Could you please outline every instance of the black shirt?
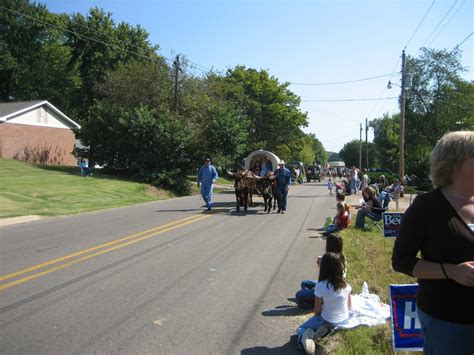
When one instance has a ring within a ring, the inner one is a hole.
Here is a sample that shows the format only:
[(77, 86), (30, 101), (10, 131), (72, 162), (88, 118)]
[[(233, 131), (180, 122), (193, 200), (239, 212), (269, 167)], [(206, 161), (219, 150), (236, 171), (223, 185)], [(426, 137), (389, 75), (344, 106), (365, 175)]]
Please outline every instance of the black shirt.
[[(392, 257), (392, 265), (395, 270), (411, 276), (415, 264), (421, 259), (416, 256), (420, 250), (422, 259), (427, 261), (457, 264), (468, 261), (474, 261), (474, 234), (439, 189), (435, 191), (418, 196), (406, 211), (401, 223), (399, 236), (395, 242)], [(474, 324), (474, 287), (467, 287), (449, 279), (418, 279), (419, 289), (417, 303), (421, 310), (437, 319), (463, 324)]]

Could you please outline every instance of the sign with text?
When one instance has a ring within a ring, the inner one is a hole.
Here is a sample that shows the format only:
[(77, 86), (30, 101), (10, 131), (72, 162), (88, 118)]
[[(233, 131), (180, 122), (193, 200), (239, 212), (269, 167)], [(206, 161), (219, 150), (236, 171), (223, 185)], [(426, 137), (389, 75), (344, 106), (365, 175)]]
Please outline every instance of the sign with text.
[(418, 288), (418, 284), (392, 285), (389, 286), (390, 292), (390, 300), (392, 327), (392, 333), (393, 347), (394, 351), (422, 351), (424, 340), (421, 330), (421, 326), (418, 318), (417, 311), (416, 299)]
[(403, 213), (398, 213), (384, 212), (382, 215), (383, 222), (384, 228), (384, 237), (398, 237), (401, 221), (403, 217)]

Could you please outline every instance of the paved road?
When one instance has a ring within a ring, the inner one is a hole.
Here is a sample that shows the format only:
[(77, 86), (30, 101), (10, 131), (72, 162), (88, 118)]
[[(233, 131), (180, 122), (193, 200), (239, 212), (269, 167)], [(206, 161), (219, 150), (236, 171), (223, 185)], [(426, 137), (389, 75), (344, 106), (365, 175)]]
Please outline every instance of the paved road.
[(235, 213), (232, 193), (217, 194), (215, 208), (211, 213), (203, 212), (201, 200), (196, 196), (68, 217), (43, 220), (0, 228), (0, 267), (0, 353), (115, 353), (214, 354), (295, 353), (294, 329), (309, 315), (296, 308), (291, 300), (302, 279), (312, 277), (315, 256), (321, 253), (324, 243), (315, 230), (323, 225), (325, 217), (335, 215), (335, 198), (328, 196), (325, 184), (310, 183), (291, 187), (288, 214), (265, 215), (261, 205), (246, 212)]

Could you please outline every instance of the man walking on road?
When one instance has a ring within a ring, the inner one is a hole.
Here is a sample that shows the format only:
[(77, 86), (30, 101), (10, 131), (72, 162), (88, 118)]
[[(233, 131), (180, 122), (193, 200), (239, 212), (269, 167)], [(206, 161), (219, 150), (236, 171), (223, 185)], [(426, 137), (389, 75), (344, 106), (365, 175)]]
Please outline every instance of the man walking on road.
[(285, 166), (285, 161), (281, 160), (278, 164), (278, 168), (275, 172), (276, 179), (277, 197), (278, 209), (277, 213), (281, 213), (284, 214), (286, 210), (287, 206), (287, 198), (289, 187), (291, 183), (291, 173)]
[(217, 182), (218, 176), (217, 172), (215, 167), (210, 164), (210, 159), (205, 159), (204, 165), (199, 169), (198, 176), (198, 187), (200, 184), (200, 191), (204, 201), (208, 210), (210, 210), (212, 206), (212, 201), (213, 183)]

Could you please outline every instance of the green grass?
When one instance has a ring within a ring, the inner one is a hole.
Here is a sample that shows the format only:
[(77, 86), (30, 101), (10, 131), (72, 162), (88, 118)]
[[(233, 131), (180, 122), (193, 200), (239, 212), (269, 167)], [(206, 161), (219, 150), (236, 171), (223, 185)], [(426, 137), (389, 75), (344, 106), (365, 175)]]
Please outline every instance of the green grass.
[(168, 198), (170, 194), (146, 184), (123, 180), (116, 177), (105, 175), (97, 169), (93, 171), (94, 175), (90, 177), (81, 177), (78, 167), (59, 167), (34, 165), (12, 159), (0, 158), (0, 218), (12, 217), (28, 215), (57, 216), (136, 204), (151, 201)]
[[(384, 238), (382, 232), (376, 228), (360, 230), (353, 227), (350, 227), (340, 232), (344, 242), (344, 253), (347, 259), (348, 268), (346, 277), (353, 289), (353, 295), (361, 292), (363, 281), (367, 282), (371, 293), (377, 294), (383, 303), (388, 303), (388, 290), (389, 284), (396, 284), (413, 283), (417, 280), (393, 271), (391, 267), (391, 256), (394, 242), (394, 238)], [(349, 330), (336, 332), (334, 336), (323, 339), (321, 344), (331, 350), (330, 352), (336, 354), (393, 354), (390, 321), (384, 325), (375, 327), (361, 327)]]

